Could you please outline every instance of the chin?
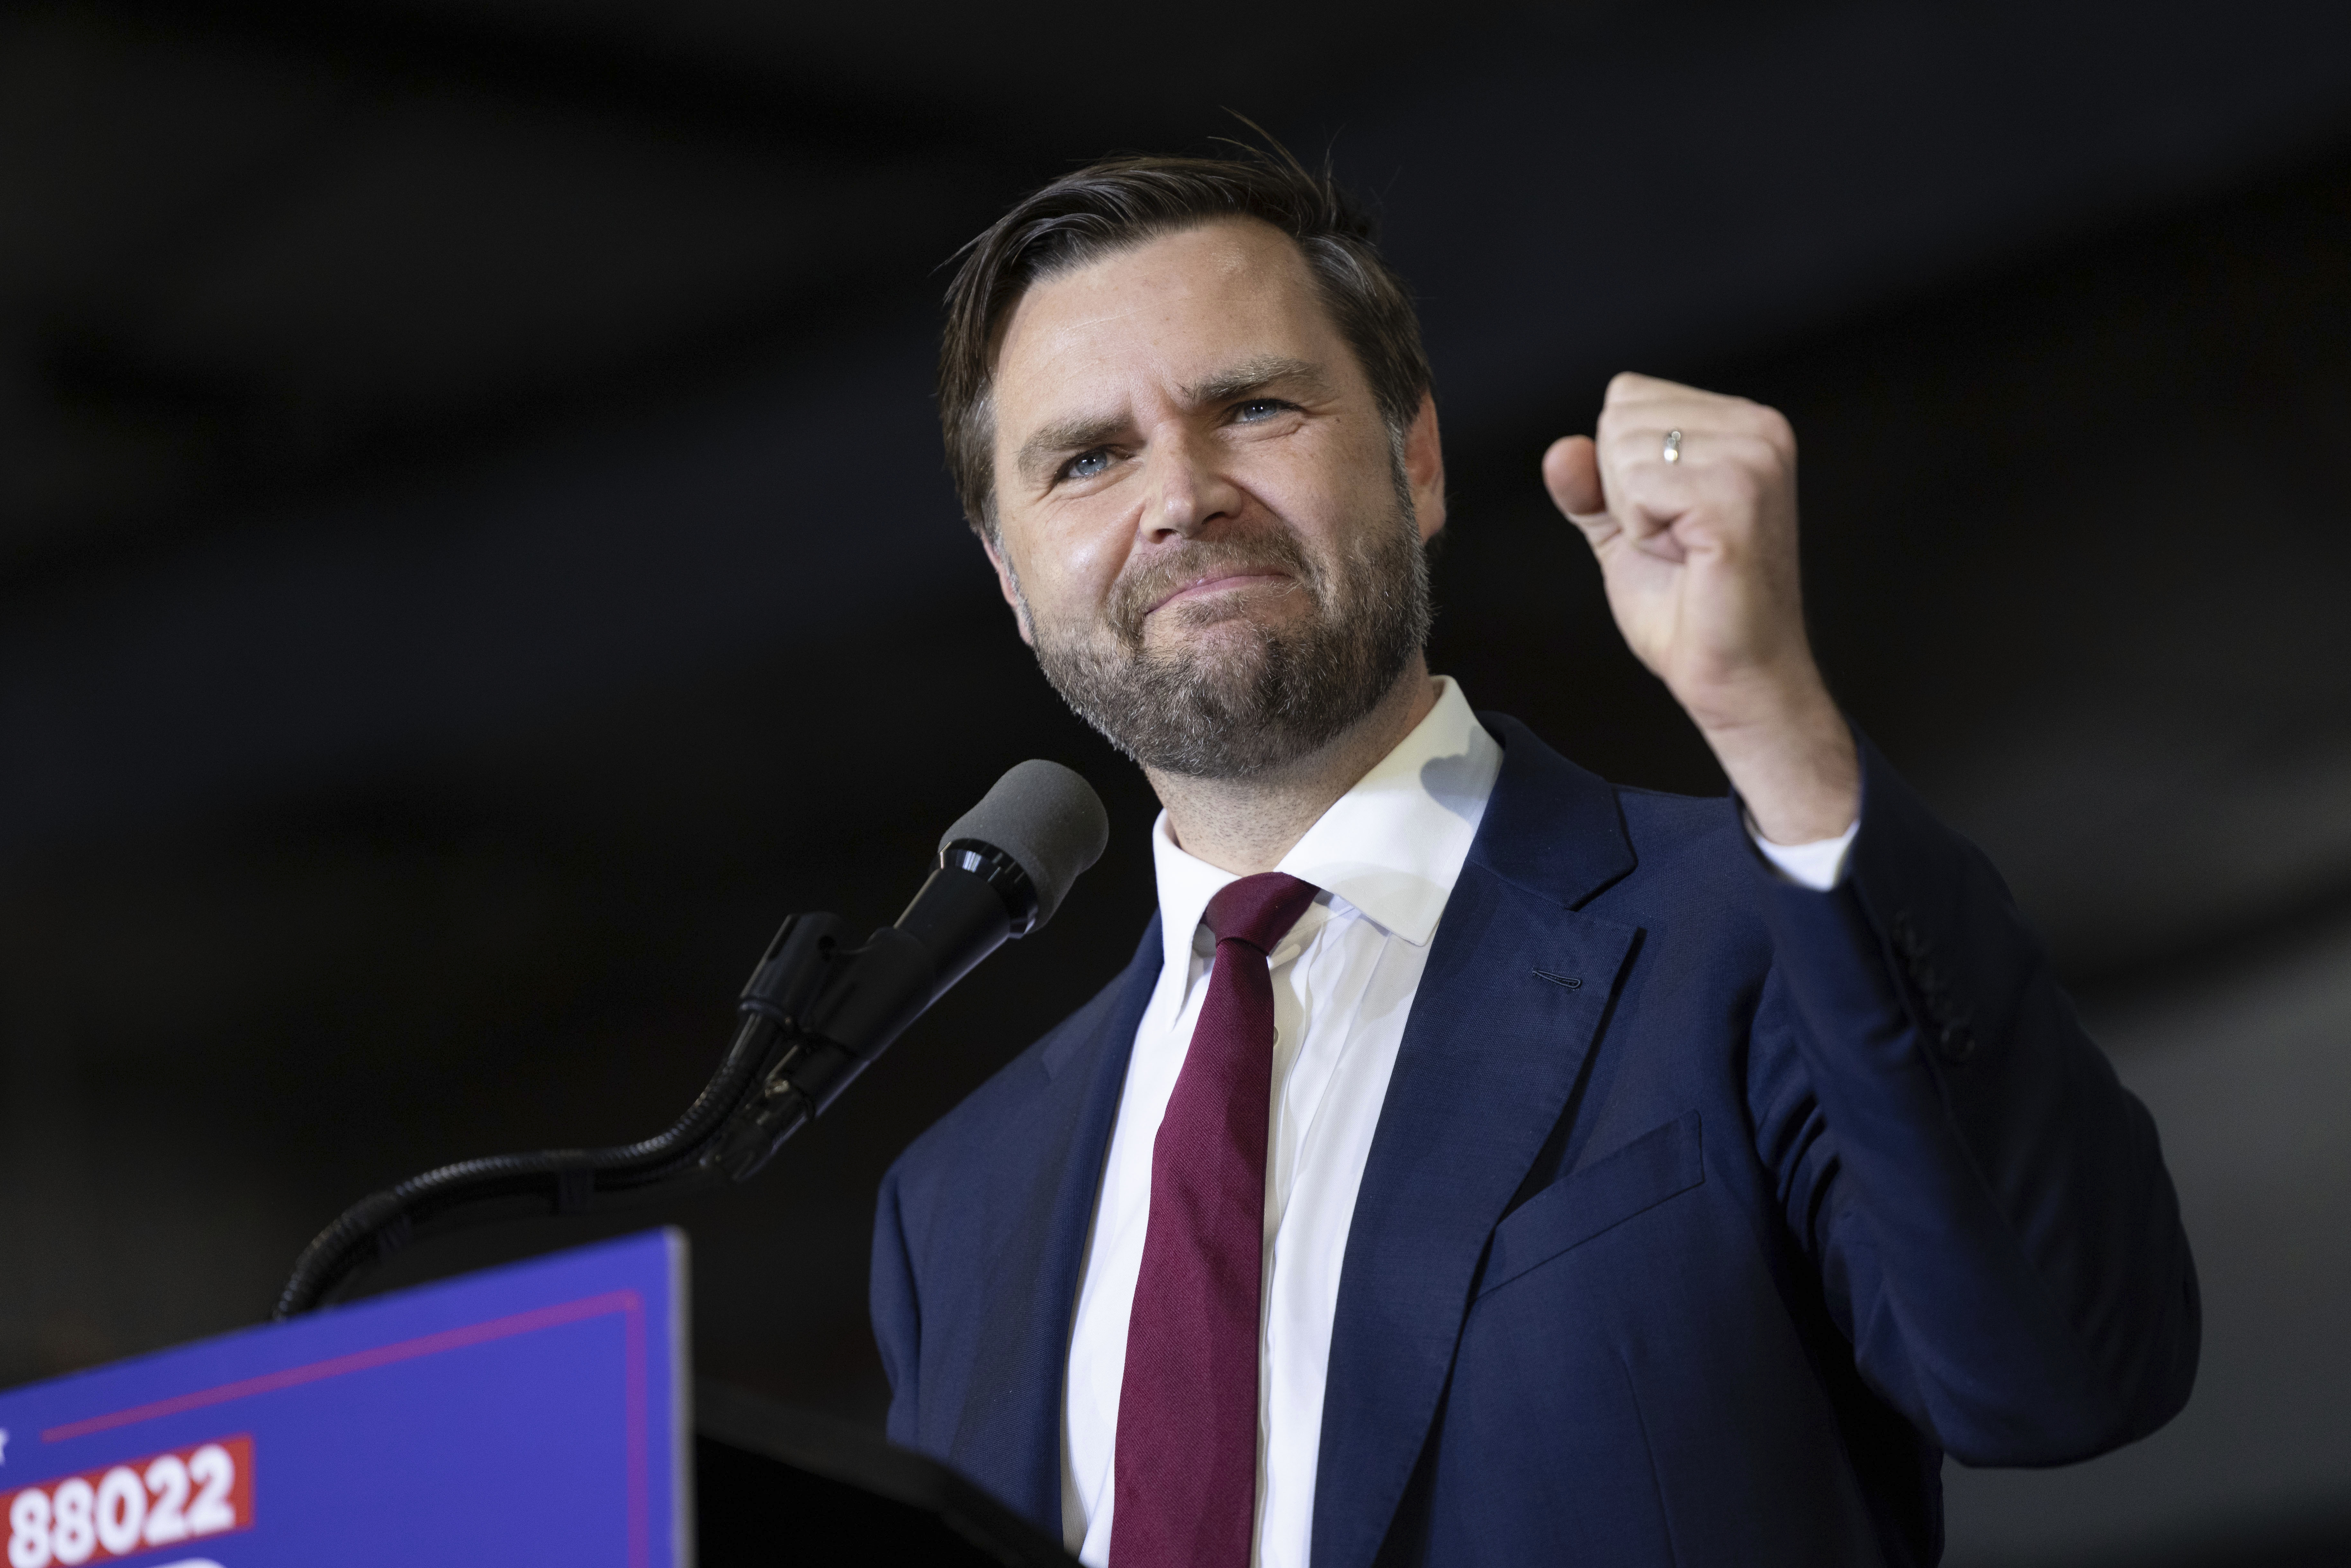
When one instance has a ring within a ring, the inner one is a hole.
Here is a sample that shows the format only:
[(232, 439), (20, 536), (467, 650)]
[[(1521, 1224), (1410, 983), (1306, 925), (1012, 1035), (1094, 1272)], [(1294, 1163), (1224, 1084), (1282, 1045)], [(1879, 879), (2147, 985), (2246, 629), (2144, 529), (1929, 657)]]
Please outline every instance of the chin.
[(1305, 619), (1305, 612), (1288, 603), (1289, 595), (1237, 594), (1201, 603), (1183, 605), (1155, 618), (1144, 643), (1147, 651), (1162, 655), (1245, 643), (1259, 646), (1270, 636)]

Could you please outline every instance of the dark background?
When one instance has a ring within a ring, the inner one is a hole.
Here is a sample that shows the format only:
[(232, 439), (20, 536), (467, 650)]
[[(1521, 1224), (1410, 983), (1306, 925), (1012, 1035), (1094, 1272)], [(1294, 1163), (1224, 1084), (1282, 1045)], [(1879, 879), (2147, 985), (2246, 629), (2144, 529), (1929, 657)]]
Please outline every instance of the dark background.
[(1703, 747), (1614, 637), (1586, 550), (1542, 499), (1534, 461), (1551, 436), (1589, 426), (1608, 373), (1634, 367), (1775, 402), (1803, 441), (1808, 591), (1822, 659), (1847, 706), (1948, 817), (1992, 850), (2118, 1065), (2162, 1124), (2208, 1293), (2204, 1375), (2188, 1413), (2151, 1441), (2088, 1467), (1951, 1478), (1953, 1563), (2323, 1562), (2351, 1545), (2351, 12), (2339, 5), (1457, 4), (1116, 11), (1073, 4), (798, 7), (722, 0), (379, 0), (365, 5), (15, 5), (0, 24), (0, 1385), (259, 1321), (299, 1245), (350, 1197), (450, 1157), (643, 1136), (684, 1106), (726, 1040), (735, 989), (785, 912), (893, 918), (942, 828), (1013, 760), (1046, 754), (1089, 773), (1113, 808), (1113, 844), (1054, 925), (983, 968), (749, 1188), (602, 1221), (507, 1227), (412, 1253), (381, 1286), (664, 1220), (692, 1230), (702, 1367), (792, 1400), (876, 1424), (885, 1397), (862, 1306), (872, 1186), (899, 1147), (1123, 961), (1151, 907), (1148, 791), (1035, 677), (944, 482), (927, 384), (944, 258), (1021, 190), (1106, 150), (1198, 148), (1246, 111), (1374, 196), (1426, 315), (1455, 488), (1433, 662), (1588, 765), (1643, 786), (1719, 789)]

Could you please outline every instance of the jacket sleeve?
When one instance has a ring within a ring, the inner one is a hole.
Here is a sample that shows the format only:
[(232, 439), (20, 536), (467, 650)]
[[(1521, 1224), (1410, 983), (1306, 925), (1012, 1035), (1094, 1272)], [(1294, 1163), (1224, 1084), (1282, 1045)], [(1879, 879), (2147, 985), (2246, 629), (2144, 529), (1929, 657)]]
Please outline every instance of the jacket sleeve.
[(903, 1446), (914, 1446), (918, 1412), (920, 1315), (913, 1266), (903, 1228), (899, 1171), (894, 1166), (885, 1176), (878, 1196), (870, 1273), (869, 1309), (877, 1348), (893, 1392), (885, 1427), (889, 1439)]
[(2087, 1037), (1989, 860), (1937, 820), (1863, 739), (1864, 810), (1844, 883), (1823, 894), (1776, 881), (1756, 858), (1774, 965), (1758, 1008), (1750, 1075), (1761, 1149), (1777, 1169), (1788, 1219), (1818, 1269), (1830, 1309), (1852, 1341), (1861, 1376), (1953, 1457), (1971, 1465), (2044, 1465), (2082, 1459), (2150, 1433), (2185, 1404), (2197, 1367), (2199, 1312), (2194, 1270), (2152, 1121)]

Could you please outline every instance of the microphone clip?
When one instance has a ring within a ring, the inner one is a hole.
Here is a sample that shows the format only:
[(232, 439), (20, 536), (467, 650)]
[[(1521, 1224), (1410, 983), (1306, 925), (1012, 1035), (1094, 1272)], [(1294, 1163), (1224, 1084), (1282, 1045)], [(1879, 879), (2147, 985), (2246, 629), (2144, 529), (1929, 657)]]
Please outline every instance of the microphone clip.
[(861, 947), (843, 945), (844, 924), (832, 914), (812, 914), (788, 917), (747, 982), (739, 1003), (747, 1030), (768, 1026), (750, 1091), (702, 1152), (698, 1163), (704, 1172), (738, 1184), (753, 1177), (789, 1137), (823, 1111), (930, 1003), (937, 988), (933, 956), (919, 941), (896, 926), (880, 929)]

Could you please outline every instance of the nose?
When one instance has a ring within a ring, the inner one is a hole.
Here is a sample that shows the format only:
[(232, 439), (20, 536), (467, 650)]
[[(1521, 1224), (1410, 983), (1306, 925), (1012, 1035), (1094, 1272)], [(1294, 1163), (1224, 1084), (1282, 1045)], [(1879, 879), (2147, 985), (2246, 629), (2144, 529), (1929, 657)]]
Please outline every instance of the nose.
[(1145, 542), (1155, 543), (1197, 538), (1238, 517), (1245, 502), (1244, 492), (1223, 471), (1216, 447), (1187, 430), (1166, 432), (1152, 442), (1145, 458), (1154, 474), (1140, 527)]

